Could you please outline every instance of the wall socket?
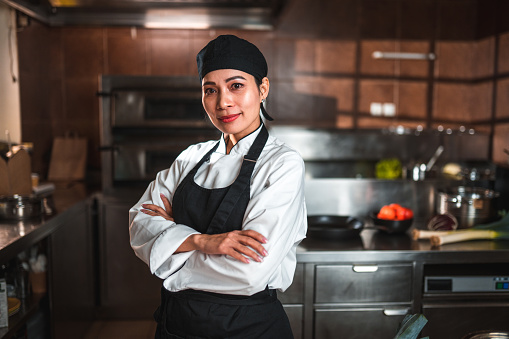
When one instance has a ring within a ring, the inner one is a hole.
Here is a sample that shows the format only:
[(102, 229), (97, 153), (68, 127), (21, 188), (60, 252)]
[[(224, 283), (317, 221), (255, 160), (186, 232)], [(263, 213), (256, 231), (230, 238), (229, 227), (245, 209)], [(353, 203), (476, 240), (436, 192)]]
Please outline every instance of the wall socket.
[(376, 116), (385, 116), (392, 117), (396, 115), (396, 108), (394, 103), (386, 103), (372, 102), (370, 105), (370, 111), (371, 115)]

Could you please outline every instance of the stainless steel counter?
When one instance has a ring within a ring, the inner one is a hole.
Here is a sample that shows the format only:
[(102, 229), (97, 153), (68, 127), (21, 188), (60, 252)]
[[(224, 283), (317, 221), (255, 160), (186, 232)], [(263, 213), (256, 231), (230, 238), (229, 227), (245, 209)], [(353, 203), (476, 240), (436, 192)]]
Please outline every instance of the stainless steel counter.
[(509, 255), (509, 240), (476, 240), (465, 242), (449, 244), (438, 247), (431, 247), (428, 240), (413, 240), (409, 234), (391, 235), (372, 229), (366, 229), (361, 232), (360, 237), (354, 239), (339, 241), (331, 241), (307, 238), (298, 246), (297, 257), (298, 261), (304, 263), (315, 262), (351, 262), (366, 263), (376, 261), (423, 261), (427, 263), (449, 263), (506, 262)]

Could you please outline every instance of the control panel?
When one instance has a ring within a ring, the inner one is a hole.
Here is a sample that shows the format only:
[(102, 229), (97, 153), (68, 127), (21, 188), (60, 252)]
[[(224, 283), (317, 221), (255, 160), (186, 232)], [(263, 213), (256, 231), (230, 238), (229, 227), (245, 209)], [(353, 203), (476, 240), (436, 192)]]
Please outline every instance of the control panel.
[(438, 293), (451, 292), (455, 293), (472, 292), (509, 292), (509, 276), (427, 276), (425, 279), (425, 284), (424, 289), (426, 293)]

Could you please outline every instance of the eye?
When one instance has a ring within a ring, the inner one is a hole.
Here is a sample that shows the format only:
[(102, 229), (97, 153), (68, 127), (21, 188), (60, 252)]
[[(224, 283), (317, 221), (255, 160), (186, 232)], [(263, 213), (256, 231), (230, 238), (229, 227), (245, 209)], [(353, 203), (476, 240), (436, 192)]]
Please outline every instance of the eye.
[(212, 94), (216, 92), (215, 89), (208, 87), (210, 88), (205, 88), (204, 90), (204, 94), (207, 95), (208, 95)]
[(231, 89), (237, 90), (242, 88), (245, 86), (241, 83), (233, 83), (231, 87), (233, 88)]

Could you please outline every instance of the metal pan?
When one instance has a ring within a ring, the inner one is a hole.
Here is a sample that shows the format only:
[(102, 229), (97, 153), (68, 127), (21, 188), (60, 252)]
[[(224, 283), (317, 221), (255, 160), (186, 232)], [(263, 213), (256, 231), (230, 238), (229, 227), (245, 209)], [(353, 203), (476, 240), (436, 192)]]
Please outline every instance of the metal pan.
[(326, 215), (316, 215), (314, 216), (308, 216), (308, 229), (307, 236), (311, 238), (317, 238), (327, 240), (341, 240), (359, 237), (360, 233), (364, 227), (364, 222), (354, 217), (348, 216)]

